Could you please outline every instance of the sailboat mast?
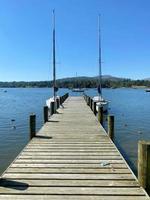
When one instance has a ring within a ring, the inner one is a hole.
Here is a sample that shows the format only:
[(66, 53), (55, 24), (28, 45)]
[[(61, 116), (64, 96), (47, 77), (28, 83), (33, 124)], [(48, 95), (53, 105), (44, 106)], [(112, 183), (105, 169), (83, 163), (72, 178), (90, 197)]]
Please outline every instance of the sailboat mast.
[(100, 20), (100, 13), (98, 16), (98, 52), (99, 56), (98, 54), (99, 59), (98, 57), (99, 69), (99, 86), (97, 87), (99, 87), (98, 91), (99, 95), (99, 97), (102, 97), (102, 78), (101, 65), (102, 61), (101, 63), (101, 35)]
[(55, 10), (53, 10), (53, 90), (54, 98), (54, 102), (56, 102), (56, 67), (55, 69), (56, 65), (55, 52)]

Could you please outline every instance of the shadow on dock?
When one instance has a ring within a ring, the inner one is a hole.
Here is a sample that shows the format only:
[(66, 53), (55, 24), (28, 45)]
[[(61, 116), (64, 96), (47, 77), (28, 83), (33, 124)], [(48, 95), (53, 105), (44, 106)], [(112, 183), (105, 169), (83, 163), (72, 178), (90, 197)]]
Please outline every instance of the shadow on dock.
[(2, 187), (9, 188), (17, 190), (25, 190), (30, 186), (26, 183), (21, 182), (8, 179), (1, 178), (0, 181), (0, 186)]
[(50, 120), (47, 122), (55, 122), (56, 123), (61, 121), (54, 120)]
[(56, 112), (55, 114), (64, 114), (57, 111)]
[(52, 139), (54, 137), (49, 136), (37, 135), (36, 138), (43, 139)]

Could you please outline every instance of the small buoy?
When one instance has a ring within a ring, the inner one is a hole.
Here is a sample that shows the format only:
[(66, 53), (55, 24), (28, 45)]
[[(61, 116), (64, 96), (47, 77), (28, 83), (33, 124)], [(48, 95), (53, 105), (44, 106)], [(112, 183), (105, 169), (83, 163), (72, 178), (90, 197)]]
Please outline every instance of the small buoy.
[(13, 128), (15, 131), (16, 127), (17, 126), (12, 126), (12, 130)]
[(136, 133), (141, 134), (142, 134), (142, 131), (139, 131)]

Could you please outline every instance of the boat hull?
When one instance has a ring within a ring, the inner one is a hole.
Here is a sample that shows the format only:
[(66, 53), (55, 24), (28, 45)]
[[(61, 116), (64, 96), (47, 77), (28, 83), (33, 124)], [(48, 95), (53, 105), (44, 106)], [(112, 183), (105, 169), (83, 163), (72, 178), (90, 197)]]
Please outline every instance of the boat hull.
[[(54, 97), (52, 97), (46, 100), (46, 107), (47, 105), (50, 110), (51, 101), (52, 102), (54, 102)], [(58, 97), (57, 95), (56, 99), (60, 99), (59, 95)]]
[(96, 107), (97, 113), (99, 108), (99, 107), (103, 107), (103, 112), (107, 112), (108, 110), (108, 108), (109, 102), (103, 99), (98, 96), (94, 96), (96, 97), (93, 97), (93, 101), (96, 102)]
[(76, 88), (78, 89), (72, 89), (72, 92), (84, 92), (84, 89), (80, 89)]
[(103, 112), (107, 112), (108, 110), (108, 102), (106, 103), (101, 102), (97, 102), (96, 105), (96, 109), (98, 113), (98, 111), (99, 107), (103, 107)]
[(150, 92), (150, 89), (147, 89), (144, 91), (149, 92)]

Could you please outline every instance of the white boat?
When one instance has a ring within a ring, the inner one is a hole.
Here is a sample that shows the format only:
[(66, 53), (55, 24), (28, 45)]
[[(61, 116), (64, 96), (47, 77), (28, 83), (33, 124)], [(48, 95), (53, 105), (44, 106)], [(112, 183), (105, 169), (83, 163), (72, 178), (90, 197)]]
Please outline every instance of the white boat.
[(104, 99), (99, 96), (95, 96), (94, 98), (93, 96), (93, 101), (98, 103), (96, 103), (96, 109), (98, 113), (98, 108), (101, 107), (103, 107), (103, 112), (107, 112), (108, 110), (108, 106), (109, 102), (108, 101)]
[(150, 88), (148, 88), (144, 91), (149, 92), (150, 92)]
[[(72, 89), (72, 92), (84, 92), (84, 88), (81, 88), (77, 86), (77, 87)], [(78, 78), (77, 75), (77, 71), (76, 74), (76, 80)]]
[(72, 92), (84, 92), (84, 89), (79, 88), (76, 88), (72, 89)]
[(53, 97), (50, 97), (50, 98), (46, 100), (46, 104), (48, 107), (49, 108), (50, 108), (51, 102), (55, 102), (55, 109), (54, 113), (56, 110), (56, 103), (57, 99), (61, 98), (58, 96), (57, 95), (58, 87), (57, 89), (56, 82), (56, 63), (55, 48), (55, 12), (53, 9)]
[(46, 104), (50, 110), (50, 108), (51, 102), (57, 102), (57, 99), (61, 100), (60, 99), (60, 97), (58, 96), (56, 96), (55, 101), (54, 101), (54, 97), (52, 97), (46, 100)]
[(93, 99), (94, 102), (96, 102), (96, 111), (97, 109), (97, 112), (99, 107), (103, 107), (103, 111), (106, 112), (108, 111), (108, 106), (109, 102), (105, 99), (103, 98), (102, 93), (102, 84), (101, 86), (102, 80), (101, 65), (102, 61), (101, 63), (101, 37), (100, 22), (100, 14), (99, 17), (99, 21), (98, 26), (99, 24), (98, 33), (99, 38), (98, 36), (98, 38), (99, 42), (98, 40), (99, 52), (99, 60), (98, 58), (99, 62), (99, 79), (98, 92), (98, 96), (94, 96)]

